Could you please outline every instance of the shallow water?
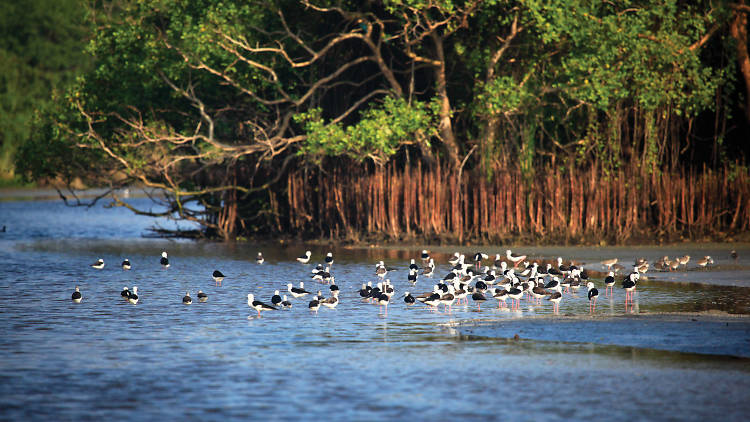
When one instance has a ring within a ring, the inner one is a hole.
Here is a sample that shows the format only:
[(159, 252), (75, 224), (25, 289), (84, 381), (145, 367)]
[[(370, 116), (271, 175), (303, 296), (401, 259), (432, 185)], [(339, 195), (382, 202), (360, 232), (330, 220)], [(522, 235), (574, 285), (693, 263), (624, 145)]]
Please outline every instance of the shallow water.
[[(295, 420), (478, 419), (562, 420), (600, 418), (611, 420), (653, 419), (692, 420), (712, 419), (743, 420), (749, 408), (750, 372), (747, 359), (657, 350), (648, 342), (633, 346), (613, 346), (585, 330), (560, 328), (550, 339), (517, 341), (462, 336), (454, 327), (465, 321), (515, 320), (552, 314), (550, 304), (532, 306), (523, 301), (520, 311), (511, 312), (489, 299), (479, 312), (474, 304), (453, 307), (451, 314), (431, 312), (420, 306), (408, 308), (395, 298), (386, 316), (377, 307), (360, 301), (357, 292), (362, 282), (374, 281), (373, 264), (381, 259), (402, 269), (391, 274), (398, 293), (430, 291), (433, 281), (421, 279), (414, 288), (405, 281), (408, 257), (417, 257), (419, 247), (351, 249), (330, 245), (336, 260), (332, 270), (342, 291), (339, 308), (310, 314), (306, 300), (295, 300), (292, 310), (266, 312), (261, 319), (246, 304), (247, 292), (267, 302), (275, 289), (284, 290), (287, 282), (305, 281), (308, 290), (328, 289), (309, 280), (310, 268), (294, 260), (307, 246), (279, 244), (227, 244), (141, 238), (153, 221), (120, 209), (71, 209), (54, 200), (30, 202), (0, 202), (0, 223), (9, 229), (0, 235), (0, 326), (7, 327), (0, 339), (2, 381), (0, 388), (0, 419), (15, 420), (141, 420), (190, 418), (204, 420), (249, 419)], [(743, 254), (739, 262), (717, 261), (720, 268), (703, 272), (685, 271), (688, 283), (640, 282), (635, 312), (680, 312), (710, 310), (750, 314), (748, 288), (697, 284), (719, 270), (748, 280)], [(663, 249), (592, 249), (528, 248), (547, 260), (562, 255), (596, 262), (614, 252), (624, 259), (643, 255), (663, 256)], [(575, 295), (566, 295), (560, 306), (561, 314), (588, 314), (588, 302), (583, 288)], [(599, 315), (624, 315), (623, 293), (617, 289), (611, 301), (601, 296), (597, 309)], [(180, 301), (186, 290), (194, 296), (199, 288), (209, 294), (209, 302), (183, 306)], [(138, 285), (140, 301), (135, 307), (119, 298), (121, 287)], [(448, 273), (447, 254), (434, 253), (439, 261), (436, 277)], [(216, 287), (210, 275), (215, 268), (227, 275), (222, 287)], [(161, 250), (169, 251), (171, 267), (162, 271), (158, 262)], [(81, 304), (72, 304), (69, 296), (77, 284), (85, 297)], [(320, 261), (329, 248), (311, 245), (314, 263)], [(107, 264), (100, 272), (87, 266), (101, 256)], [(118, 263), (127, 256), (133, 264), (132, 271), (121, 271)], [(253, 263), (258, 250), (266, 255), (267, 264)], [(171, 221), (159, 220), (161, 226), (173, 227)], [(728, 246), (714, 245), (712, 250), (722, 251)], [(488, 253), (505, 250), (487, 247)]]

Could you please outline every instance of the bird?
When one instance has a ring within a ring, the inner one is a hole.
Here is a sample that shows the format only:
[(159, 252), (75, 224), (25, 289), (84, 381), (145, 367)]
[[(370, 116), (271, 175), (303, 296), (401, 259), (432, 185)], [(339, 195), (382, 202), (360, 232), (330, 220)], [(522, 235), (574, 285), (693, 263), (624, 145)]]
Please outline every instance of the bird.
[(129, 298), (130, 294), (130, 292), (127, 286), (125, 286), (121, 292), (121, 297), (122, 297), (126, 300)]
[(474, 256), (474, 260), (476, 268), (478, 269), (481, 267), (481, 263), (482, 259), (489, 259), (488, 255), (482, 252), (477, 252)]
[(206, 302), (208, 299), (208, 295), (200, 290), (199, 290), (197, 294), (197, 296), (200, 302)]
[(599, 290), (594, 287), (595, 286), (593, 282), (588, 282), (587, 285), (588, 292), (587, 295), (588, 298), (590, 303), (590, 313), (595, 312), (596, 302), (599, 292), (597, 291)]
[(380, 293), (376, 301), (379, 307), (384, 307), (385, 309), (385, 316), (387, 317), (388, 308), (389, 300), (390, 302), (390, 297), (385, 293)]
[(259, 265), (264, 263), (265, 261), (265, 260), (261, 252), (258, 252), (256, 259), (256, 263), (259, 264)]
[(709, 266), (714, 262), (712, 258), (709, 256), (705, 256), (705, 257), (697, 261), (696, 264), (703, 268), (705, 268)]
[(330, 309), (334, 308), (338, 305), (339, 301), (337, 295), (338, 297), (338, 293), (334, 293), (331, 297), (323, 299), (320, 303), (321, 305), (325, 306)]
[(730, 257), (735, 261), (739, 260), (738, 259), (738, 254), (735, 249), (730, 252)]
[(410, 306), (414, 304), (416, 300), (415, 299), (410, 293), (411, 292), (406, 291), (403, 299), (407, 306)]
[(506, 251), (506, 255), (507, 259), (508, 259), (514, 263), (514, 266), (516, 266), (526, 259), (527, 255), (520, 255), (512, 254), (511, 250), (509, 249), (507, 250)]
[(329, 266), (332, 265), (334, 260), (331, 252), (328, 252), (324, 260), (325, 264)]
[(71, 298), (74, 303), (80, 303), (82, 300), (82, 294), (80, 293), (79, 286), (77, 286), (76, 285), (75, 290), (72, 294)]
[(276, 307), (254, 299), (254, 295), (251, 293), (247, 295), (247, 302), (250, 307), (254, 309), (258, 312), (258, 317), (261, 317), (261, 311), (275, 310), (279, 309)]
[(410, 270), (410, 272), (408, 276), (408, 281), (413, 285), (415, 285), (417, 283), (418, 273), (416, 270)]
[(478, 292), (474, 292), (472, 295), (472, 299), (477, 303), (478, 307), (478, 311), (481, 311), (481, 303), (482, 303), (486, 301), (486, 297), (482, 293)]
[(100, 258), (94, 263), (90, 265), (93, 268), (99, 270), (103, 269), (105, 265), (104, 261)]
[(160, 263), (162, 267), (162, 268), (166, 269), (170, 267), (170, 264), (167, 256), (167, 252), (165, 251), (163, 251), (161, 255)]
[(309, 302), (308, 307), (311, 311), (314, 311), (317, 315), (317, 312), (320, 307), (320, 301), (314, 298), (314, 299)]
[(289, 293), (291, 293), (293, 297), (298, 298), (303, 297), (308, 294), (311, 294), (303, 288), (299, 288), (295, 287), (290, 283), (287, 284), (287, 285)]
[(290, 308), (292, 307), (292, 303), (287, 299), (287, 295), (284, 295), (282, 300), (281, 305), (283, 308)]
[(275, 290), (274, 294), (271, 298), (271, 304), (275, 306), (279, 306), (282, 301), (279, 290)]
[(215, 270), (212, 275), (213, 278), (215, 282), (215, 284), (220, 286), (223, 281), (225, 277), (225, 276), (221, 271), (217, 270)]
[(508, 297), (508, 291), (503, 288), (495, 288), (494, 293), (493, 291), (493, 296), (497, 301), (498, 299), (498, 308), (502, 306), (507, 306), (506, 301)]
[(419, 266), (415, 263), (415, 259), (412, 259), (411, 258), (409, 267), (408, 267), (410, 272), (413, 271), (417, 271), (419, 270)]
[(635, 280), (631, 276), (627, 276), (622, 283), (622, 287), (626, 293), (625, 300), (625, 304), (626, 310), (629, 302), (630, 302), (632, 307), (632, 293), (636, 286)]
[(133, 304), (137, 304), (138, 300), (139, 302), (138, 290), (137, 286), (134, 286), (128, 298), (128, 301)]
[(424, 265), (428, 264), (427, 263), (430, 259), (429, 251), (427, 250), (423, 250), (421, 251), (421, 255), (420, 257), (423, 262)]
[(331, 294), (335, 294), (335, 295), (339, 294), (340, 290), (339, 286), (335, 284), (335, 281), (333, 285), (332, 283), (329, 287), (330, 292), (331, 290)]
[(549, 297), (547, 299), (551, 302), (553, 303), (553, 311), (556, 315), (559, 311), (559, 302), (560, 302), (562, 298), (562, 294), (560, 291), (556, 291), (552, 293), (551, 293)]
[(123, 270), (130, 270), (131, 268), (131, 264), (130, 262), (127, 258), (122, 261), (121, 266)]
[[(690, 256), (688, 255), (684, 255), (684, 256), (676, 258), (676, 260), (679, 264), (684, 266), (686, 267), (690, 259)], [(640, 267), (638, 271), (642, 272), (644, 271), (640, 271)]]
[(190, 296), (189, 292), (186, 292), (185, 296), (182, 299), (182, 303), (186, 305), (188, 305), (192, 304), (192, 299)]
[(607, 292), (609, 291), (609, 295), (613, 294), (613, 287), (615, 283), (614, 272), (610, 271), (607, 276), (604, 280), (605, 284), (605, 296), (607, 296)]
[(606, 267), (609, 271), (613, 265), (617, 264), (618, 260), (618, 258), (611, 258), (613, 259), (609, 259), (601, 261), (600, 264)]
[(510, 297), (513, 301), (512, 306), (513, 304), (512, 309), (518, 309), (520, 306), (520, 300), (523, 295), (523, 290), (520, 289), (515, 287), (512, 287), (508, 292), (508, 297)]
[(296, 258), (298, 262), (303, 263), (301, 264), (306, 264), (310, 261), (311, 255), (311, 251), (307, 250), (304, 255)]

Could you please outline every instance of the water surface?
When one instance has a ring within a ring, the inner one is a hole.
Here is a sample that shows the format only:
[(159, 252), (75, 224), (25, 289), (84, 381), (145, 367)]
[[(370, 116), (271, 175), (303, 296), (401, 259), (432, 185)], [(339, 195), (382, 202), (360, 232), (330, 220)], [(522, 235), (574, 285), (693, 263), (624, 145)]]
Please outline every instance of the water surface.
[[(661, 420), (746, 419), (750, 387), (750, 366), (745, 358), (659, 349), (659, 344), (612, 345), (603, 329), (589, 335), (585, 329), (553, 323), (551, 306), (522, 302), (521, 311), (510, 312), (489, 299), (479, 312), (474, 304), (453, 307), (451, 314), (431, 312), (420, 305), (409, 309), (396, 297), (385, 315), (376, 306), (360, 301), (356, 291), (362, 282), (377, 282), (372, 265), (380, 259), (401, 269), (391, 274), (398, 293), (429, 291), (434, 280), (420, 280), (415, 288), (406, 283), (406, 264), (422, 248), (354, 248), (275, 244), (230, 244), (142, 238), (153, 221), (121, 209), (69, 209), (59, 201), (0, 202), (0, 223), (9, 229), (0, 236), (0, 325), (7, 328), (0, 340), (2, 380), (0, 389), (0, 420), (171, 420), (187, 418), (203, 420), (252, 419), (289, 420), (479, 419), (560, 420), (603, 418), (610, 420), (656, 419)], [(699, 283), (722, 270), (748, 280), (742, 254), (738, 263), (719, 257), (715, 270), (684, 272), (687, 282), (647, 281), (640, 284), (634, 312), (689, 312), (711, 310), (741, 314), (750, 313), (749, 291), (742, 287)], [(301, 265), (293, 259), (307, 249), (313, 250), (313, 262), (319, 262), (329, 249), (335, 253), (333, 272), (342, 291), (339, 308), (310, 314), (306, 300), (296, 300), (291, 310), (264, 313), (262, 319), (246, 305), (247, 292), (265, 300), (289, 282), (305, 281), (309, 291), (329, 288), (309, 280), (311, 265)], [(496, 320), (522, 330), (525, 324), (540, 324), (555, 336), (515, 340), (461, 335), (462, 324)], [(550, 259), (560, 255), (595, 262), (612, 253), (627, 259), (664, 256), (663, 248), (628, 249), (528, 248), (533, 255)], [(566, 295), (559, 309), (563, 315), (587, 315), (589, 305), (583, 289), (574, 295)], [(596, 312), (602, 317), (626, 314), (621, 290), (611, 300), (601, 297)], [(208, 302), (184, 306), (180, 301), (186, 290), (194, 296), (199, 288), (210, 295)], [(138, 286), (141, 299), (135, 306), (118, 296), (123, 286)], [(434, 248), (439, 265), (436, 277), (448, 273), (447, 250)], [(210, 275), (215, 268), (228, 275), (222, 287), (216, 287)], [(172, 267), (163, 271), (158, 262), (161, 251), (168, 251)], [(72, 303), (69, 296), (77, 284), (85, 297), (81, 304)], [(107, 263), (101, 272), (87, 266), (99, 257)], [(118, 262), (128, 257), (134, 269), (122, 272)], [(268, 258), (265, 265), (253, 263), (259, 250)], [(731, 245), (711, 245), (717, 256)], [(506, 250), (499, 246), (481, 248), (492, 254)], [(156, 223), (172, 229), (175, 223), (165, 219)]]

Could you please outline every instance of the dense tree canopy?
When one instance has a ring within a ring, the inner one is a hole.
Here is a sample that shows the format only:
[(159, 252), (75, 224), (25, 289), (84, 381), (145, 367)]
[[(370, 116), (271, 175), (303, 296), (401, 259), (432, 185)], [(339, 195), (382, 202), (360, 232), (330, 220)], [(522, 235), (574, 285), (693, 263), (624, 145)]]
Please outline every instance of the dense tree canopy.
[[(487, 178), (501, 169), (516, 168), (530, 175), (542, 166), (570, 165), (599, 168), (606, 173), (632, 162), (647, 173), (675, 168), (696, 157), (707, 165), (747, 149), (739, 138), (746, 135), (744, 84), (742, 54), (748, 36), (737, 20), (747, 18), (744, 3), (662, 1), (526, 0), (381, 0), (364, 2), (340, 0), (215, 1), (203, 0), (125, 0), (90, 7), (92, 37), (86, 49), (94, 64), (56, 103), (21, 154), (20, 170), (33, 177), (70, 178), (83, 175), (91, 182), (116, 187), (136, 183), (165, 190), (171, 211), (228, 238), (236, 234), (239, 215), (262, 214), (266, 200), (261, 192), (278, 181), (290, 165), (323, 165), (327, 157), (345, 157), (358, 163), (381, 165), (399, 156), (432, 165), (439, 162), (454, 170), (472, 169)], [(702, 132), (711, 125), (711, 137)]]

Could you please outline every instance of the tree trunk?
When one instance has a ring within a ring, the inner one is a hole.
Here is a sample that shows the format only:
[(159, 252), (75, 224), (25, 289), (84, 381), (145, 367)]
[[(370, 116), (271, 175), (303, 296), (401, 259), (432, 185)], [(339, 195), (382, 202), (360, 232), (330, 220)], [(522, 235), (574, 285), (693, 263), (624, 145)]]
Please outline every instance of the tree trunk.
[(459, 150), (453, 131), (451, 117), (451, 107), (449, 97), (447, 91), (447, 85), (445, 67), (445, 57), (443, 47), (443, 40), (436, 32), (432, 32), (432, 38), (435, 44), (436, 53), (440, 64), (435, 67), (435, 74), (437, 85), (437, 93), (440, 100), (440, 117), (439, 130), (442, 141), (445, 145), (447, 150), (449, 161), (453, 169), (457, 169), (460, 165)]
[[(748, 36), (747, 32), (748, 20), (748, 11), (743, 8), (737, 10), (735, 17), (730, 28), (732, 37), (736, 39), (737, 43), (737, 56), (740, 67), (745, 83), (746, 93), (745, 116), (748, 122), (750, 122), (750, 56), (748, 52)], [(740, 0), (740, 5), (744, 6), (744, 0)]]

